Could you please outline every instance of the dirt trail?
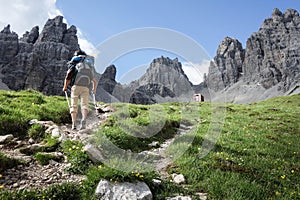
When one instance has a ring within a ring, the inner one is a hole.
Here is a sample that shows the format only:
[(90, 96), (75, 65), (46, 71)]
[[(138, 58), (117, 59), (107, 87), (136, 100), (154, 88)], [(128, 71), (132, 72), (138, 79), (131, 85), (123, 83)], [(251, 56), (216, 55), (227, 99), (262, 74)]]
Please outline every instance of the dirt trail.
[[(84, 176), (72, 175), (67, 173), (64, 169), (70, 165), (67, 161), (61, 162), (51, 161), (49, 165), (41, 165), (35, 160), (33, 156), (30, 156), (20, 153), (19, 147), (39, 145), (41, 144), (36, 144), (29, 141), (14, 141), (13, 143), (1, 146), (1, 150), (6, 154), (12, 157), (24, 160), (27, 162), (14, 168), (2, 172), (2, 177), (0, 180), (0, 185), (3, 185), (6, 189), (15, 190), (37, 188), (45, 188), (51, 185), (66, 182), (80, 182), (86, 178)], [(96, 116), (95, 110), (91, 111), (87, 120), (87, 129), (78, 131), (72, 131), (70, 124), (59, 126), (56, 125), (60, 131), (61, 136), (64, 140), (68, 139), (75, 140), (86, 141), (93, 135), (92, 133), (97, 130), (100, 124), (104, 122), (113, 111), (111, 107), (107, 105), (104, 105), (103, 110), (105, 111)], [(180, 126), (177, 133), (174, 138), (166, 140), (165, 142), (154, 147), (150, 150), (142, 153), (149, 154), (150, 153), (157, 155), (153, 163), (157, 172), (160, 173), (162, 178), (166, 178), (169, 176), (167, 172), (167, 167), (174, 161), (166, 154), (166, 150), (176, 137), (180, 136), (188, 132), (193, 127), (181, 125)], [(57, 153), (63, 155), (61, 152), (54, 152)], [(80, 116), (78, 118), (80, 121)]]

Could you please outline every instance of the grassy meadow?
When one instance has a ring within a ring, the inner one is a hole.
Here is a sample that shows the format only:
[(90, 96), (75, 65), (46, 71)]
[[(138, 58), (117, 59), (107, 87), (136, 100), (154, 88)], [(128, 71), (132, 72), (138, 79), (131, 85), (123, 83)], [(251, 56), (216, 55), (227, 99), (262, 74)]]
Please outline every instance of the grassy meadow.
[[(167, 103), (151, 105), (136, 105), (124, 103), (117, 103), (111, 104), (115, 111), (93, 136), (91, 142), (109, 149), (113, 145), (125, 151), (134, 154), (154, 148), (148, 145), (154, 142), (162, 143), (173, 137), (180, 126), (193, 127), (189, 133), (175, 139), (172, 145), (166, 149), (167, 155), (174, 157), (174, 162), (167, 167), (167, 173), (182, 173), (186, 179), (185, 184), (177, 185), (168, 179), (162, 179), (162, 185), (158, 186), (152, 183), (152, 178), (160, 178), (159, 173), (153, 169), (141, 169), (145, 166), (136, 165), (132, 167), (129, 163), (126, 169), (131, 170), (118, 170), (118, 165), (126, 163), (122, 157), (113, 154), (109, 163), (92, 163), (82, 150), (83, 146), (80, 141), (66, 141), (59, 146), (57, 150), (62, 152), (68, 157), (68, 161), (72, 163), (71, 168), (67, 169), (70, 173), (83, 174), (88, 178), (81, 185), (75, 184), (64, 184), (52, 187), (42, 191), (38, 190), (10, 192), (0, 185), (0, 199), (94, 199), (93, 194), (100, 179), (105, 178), (116, 183), (124, 181), (132, 182), (137, 180), (146, 181), (153, 193), (154, 199), (164, 199), (175, 194), (188, 195), (197, 200), (197, 193), (207, 193), (208, 199), (224, 200), (267, 199), (300, 199), (300, 94), (286, 97), (279, 97), (251, 104), (221, 104), (205, 102), (199, 103)], [(0, 135), (12, 134), (17, 137), (26, 138), (32, 131), (28, 121), (32, 119), (51, 120), (57, 123), (70, 123), (67, 103), (63, 97), (48, 97), (34, 91), (9, 92), (0, 91)], [(0, 152), (0, 163), (7, 163), (7, 158)], [(1, 170), (6, 170), (4, 165)], [(129, 158), (127, 162), (133, 162)]]

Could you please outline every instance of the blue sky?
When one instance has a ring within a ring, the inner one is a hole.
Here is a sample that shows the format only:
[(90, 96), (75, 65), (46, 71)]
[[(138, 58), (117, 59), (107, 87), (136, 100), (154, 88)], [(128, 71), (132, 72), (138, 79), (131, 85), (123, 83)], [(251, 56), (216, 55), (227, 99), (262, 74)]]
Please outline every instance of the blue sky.
[[(81, 47), (88, 52), (93, 48), (97, 48), (106, 42), (133, 30), (146, 28), (148, 27), (164, 29), (182, 36), (183, 39), (188, 39), (202, 47), (207, 56), (200, 56), (199, 60), (188, 60), (185, 55), (174, 54), (173, 49), (144, 48), (131, 49), (111, 60), (111, 64), (115, 64), (117, 68), (117, 79), (122, 82), (127, 82), (127, 78), (135, 79), (134, 75), (141, 73), (150, 63), (153, 59), (162, 55), (172, 58), (179, 57), (179, 61), (184, 62), (184, 68), (188, 76), (192, 79), (203, 75), (207, 70), (207, 58), (211, 59), (215, 56), (219, 43), (227, 36), (238, 39), (245, 49), (246, 40), (250, 37), (252, 33), (258, 31), (265, 18), (270, 18), (274, 8), (279, 8), (283, 13), (288, 8), (293, 8), (300, 12), (300, 1), (296, 0), (193, 0), (87, 0), (83, 1), (75, 0), (31, 0), (27, 1), (13, 0), (8, 1), (0, 0), (1, 5), (8, 5), (0, 9), (0, 25), (11, 24), (11, 29), (20, 35), (31, 28), (36, 25), (40, 25), (41, 30), (48, 17), (53, 17), (58, 14), (63, 15), (68, 25), (75, 25), (79, 30)], [(105, 49), (101, 49), (102, 56), (104, 51), (113, 51), (117, 48), (122, 48), (122, 43), (121, 46), (110, 46), (109, 50)], [(97, 71), (103, 73), (105, 67), (101, 66)], [(169, 34), (165, 34), (162, 38), (169, 39)], [(190, 69), (198, 68), (197, 72)], [(134, 38), (130, 42), (135, 43)], [(123, 38), (125, 43), (127, 38)]]

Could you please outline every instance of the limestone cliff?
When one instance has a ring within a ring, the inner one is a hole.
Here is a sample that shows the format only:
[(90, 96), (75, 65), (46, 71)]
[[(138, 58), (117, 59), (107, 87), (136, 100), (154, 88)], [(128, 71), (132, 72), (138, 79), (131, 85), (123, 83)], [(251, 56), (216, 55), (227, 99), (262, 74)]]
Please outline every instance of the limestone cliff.
[(208, 74), (204, 83), (197, 87), (198, 91), (209, 95), (210, 100), (221, 101), (225, 100), (230, 102), (243, 103), (257, 101), (281, 95), (287, 95), (299, 92), (300, 76), (300, 20), (299, 13), (293, 9), (287, 9), (283, 14), (279, 9), (275, 8), (272, 13), (272, 17), (264, 20), (258, 32), (254, 32), (246, 42), (246, 48), (243, 49), (241, 43), (235, 39), (227, 37), (221, 42), (218, 48), (217, 53), (210, 65)]
[(63, 16), (58, 16), (53, 19), (49, 19), (46, 23), (41, 33), (39, 35), (39, 28), (35, 27), (29, 32), (25, 33), (22, 38), (18, 39), (18, 35), (10, 30), (10, 26), (5, 27), (0, 36), (0, 68), (2, 76), (2, 82), (6, 84), (10, 90), (15, 90), (32, 89), (40, 91), (48, 95), (57, 95), (61, 94), (61, 89), (63, 84), (63, 80), (66, 72), (66, 63), (71, 57), (74, 51), (79, 49), (76, 26), (67, 27), (67, 26), (63, 21)]

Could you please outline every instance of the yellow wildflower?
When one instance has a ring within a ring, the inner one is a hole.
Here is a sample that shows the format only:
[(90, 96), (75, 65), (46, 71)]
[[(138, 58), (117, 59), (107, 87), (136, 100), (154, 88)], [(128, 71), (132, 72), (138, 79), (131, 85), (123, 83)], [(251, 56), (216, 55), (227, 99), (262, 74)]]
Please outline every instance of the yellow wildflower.
[(102, 165), (100, 165), (99, 164), (98, 169), (102, 169)]
[(0, 189), (3, 189), (5, 187), (2, 185), (0, 185)]
[(281, 195), (280, 194), (280, 192), (276, 191), (275, 194), (277, 196)]
[(76, 147), (74, 144), (72, 148), (75, 149)]
[(281, 179), (285, 179), (286, 177), (286, 175), (281, 175), (281, 177), (280, 175)]
[(2, 174), (0, 174), (0, 178), (2, 178)]

